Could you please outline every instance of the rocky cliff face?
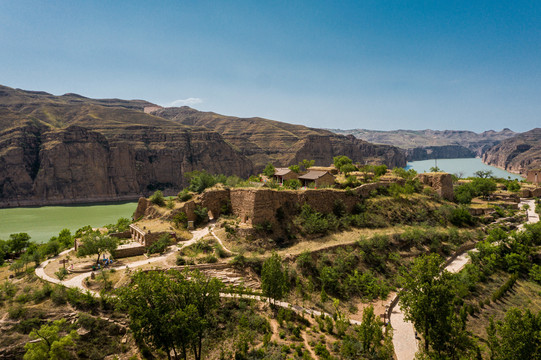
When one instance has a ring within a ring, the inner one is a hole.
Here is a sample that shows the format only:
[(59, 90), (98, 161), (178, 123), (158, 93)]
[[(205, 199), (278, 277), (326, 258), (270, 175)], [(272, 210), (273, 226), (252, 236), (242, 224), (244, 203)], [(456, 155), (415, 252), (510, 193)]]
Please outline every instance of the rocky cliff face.
[(175, 121), (184, 125), (199, 126), (215, 131), (221, 134), (227, 142), (231, 144), (254, 163), (256, 169), (261, 170), (269, 161), (278, 166), (287, 166), (298, 163), (301, 159), (314, 159), (317, 165), (330, 165), (333, 157), (339, 155), (346, 155), (356, 162), (364, 164), (372, 163), (385, 164), (390, 167), (405, 166), (405, 155), (403, 151), (393, 146), (385, 145), (375, 145), (354, 137), (338, 135), (326, 130), (312, 128), (259, 118), (242, 118), (230, 117), (207, 112), (202, 112), (186, 107), (161, 109), (153, 112), (154, 115)]
[[(105, 106), (94, 104), (97, 100), (80, 104), (47, 94), (0, 88), (0, 207), (105, 201), (135, 199), (158, 188), (175, 193), (186, 185), (185, 172), (204, 169), (210, 172), (247, 177), (254, 171), (252, 163), (223, 140), (219, 134), (202, 128), (188, 127), (145, 114), (138, 109), (139, 100), (134, 104), (117, 100), (104, 100)], [(70, 94), (69, 98), (80, 99)]]
[(503, 141), (485, 152), (482, 158), (484, 163), (494, 166), (499, 167), (508, 171), (525, 175), (528, 169), (537, 168), (541, 168), (541, 128), (536, 128)]
[(465, 158), (472, 158), (476, 156), (476, 153), (469, 149), (463, 146), (459, 145), (446, 145), (442, 146), (434, 146), (418, 147), (406, 150), (406, 156), (408, 161), (415, 161), (433, 159), (442, 159)]
[[(382, 131), (359, 129), (346, 130), (332, 129), (333, 132), (345, 135), (353, 135), (356, 137), (372, 143), (383, 144), (390, 144), (408, 150), (411, 157), (410, 161), (432, 159), (431, 154), (436, 152), (439, 158), (468, 157), (482, 156), (484, 152), (501, 141), (517, 134), (507, 128), (500, 131), (491, 130), (480, 133), (476, 133), (471, 131), (457, 130), (446, 130), (442, 131), (434, 130), (404, 130)], [(427, 150), (425, 157), (423, 148)], [(465, 148), (469, 151), (460, 148)]]

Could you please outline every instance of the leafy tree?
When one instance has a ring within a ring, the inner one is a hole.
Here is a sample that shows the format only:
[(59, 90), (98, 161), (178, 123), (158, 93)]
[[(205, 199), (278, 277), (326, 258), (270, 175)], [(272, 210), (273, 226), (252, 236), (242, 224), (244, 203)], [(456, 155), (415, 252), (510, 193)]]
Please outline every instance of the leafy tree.
[(344, 164), (340, 169), (340, 171), (346, 175), (350, 173), (358, 170), (356, 166), (352, 164)]
[(156, 190), (152, 196), (150, 197), (150, 201), (155, 204), (159, 206), (164, 206), (165, 204), (165, 200), (163, 194), (161, 190)]
[(30, 242), (30, 236), (26, 233), (15, 233), (17, 234), (12, 234), (11, 233), (10, 238), (7, 242), (10, 252), (16, 255), (20, 254), (21, 252), (29, 246)]
[(65, 319), (55, 321), (51, 324), (47, 324), (43, 325), (38, 329), (33, 330), (30, 334), (31, 339), (39, 339), (42, 341), (34, 342), (30, 342), (25, 345), (26, 352), (24, 356), (24, 360), (40, 360), (53, 359), (57, 360), (75, 358), (74, 350), (75, 344), (74, 342), (78, 337), (77, 331), (73, 330), (64, 336), (60, 335), (67, 326)]
[(454, 188), (454, 196), (457, 202), (461, 204), (470, 204), (472, 199), (476, 196), (476, 191), (474, 187), (471, 183), (465, 183), (460, 185), (459, 185)]
[(111, 254), (115, 251), (118, 246), (118, 239), (104, 235), (103, 235), (98, 231), (92, 232), (86, 234), (82, 237), (80, 245), (78, 246), (77, 255), (79, 257), (83, 257), (93, 255), (97, 255), (97, 259), (96, 262), (99, 262), (100, 255), (106, 252)]
[(479, 178), (488, 178), (492, 177), (493, 173), (492, 170), (485, 171), (481, 170), (479, 170), (475, 172), (474, 175)]
[(525, 311), (515, 308), (511, 308), (506, 313), (503, 321), (494, 322), (493, 318), (490, 319), (489, 327), (487, 327), (488, 343), (491, 354), (491, 359), (496, 360), (519, 359), (537, 359), (541, 358), (541, 312), (536, 315), (527, 310)]
[(205, 171), (194, 171), (186, 174), (190, 184), (188, 188), (191, 192), (202, 193), (206, 189), (211, 187), (215, 185), (218, 181), (217, 177), (214, 176)]
[(270, 178), (270, 177), (274, 176), (275, 170), (275, 168), (272, 163), (269, 162), (264, 169), (263, 172), (264, 175)]
[(283, 185), (286, 189), (287, 188), (295, 190), (301, 187), (302, 186), (301, 182), (297, 179), (291, 179), (284, 181)]
[(333, 158), (333, 163), (336, 168), (337, 169), (341, 172), (349, 172), (354, 171), (357, 169), (353, 164), (352, 160), (346, 156), (342, 155), (343, 156), (337, 156)]
[(476, 192), (476, 194), (487, 197), (497, 189), (496, 183), (493, 179), (487, 178), (475, 178), (472, 182), (472, 186), (473, 186)]
[[(64, 229), (60, 231), (60, 232), (57, 239), (59, 243), (64, 249), (69, 248), (71, 248), (74, 244), (74, 240), (69, 229)], [(119, 223), (120, 221), (122, 219), (119, 219)]]
[(439, 167), (435, 166), (433, 167), (432, 167), (428, 170), (431, 172), (441, 172), (441, 169)]
[(423, 334), (425, 342), (425, 353), (431, 347), (440, 354), (446, 347), (451, 329), (450, 321), (453, 310), (453, 298), (451, 274), (444, 270), (443, 262), (439, 255), (431, 254), (416, 258), (409, 270), (402, 272), (401, 280), (403, 287), (400, 293), (400, 300), (405, 312), (406, 319), (412, 321), (417, 331)]
[(300, 174), (300, 166), (298, 165), (292, 165), (288, 167), (290, 170), (298, 174), (299, 172)]
[(315, 160), (310, 160), (304, 159), (298, 164), (303, 167), (304, 170), (306, 170), (315, 165)]
[(284, 270), (282, 264), (282, 260), (277, 253), (273, 252), (270, 258), (266, 259), (262, 267), (261, 277), (263, 294), (273, 300), (273, 305), (276, 300), (280, 300), (286, 292), (287, 286), (286, 272)]
[(387, 170), (387, 166), (385, 165), (379, 165), (374, 167), (374, 172), (375, 176), (381, 176), (385, 174)]
[(215, 313), (220, 303), (220, 291), (223, 285), (217, 278), (207, 278), (198, 271), (190, 273), (171, 270), (166, 273), (158, 272), (135, 272), (129, 287), (120, 290), (120, 308), (127, 311), (130, 318), (130, 327), (136, 337), (145, 341), (148, 346), (156, 350), (163, 350), (171, 360), (171, 350), (176, 358), (180, 357), (186, 360), (188, 352), (192, 350), (195, 360), (201, 360), (203, 341), (214, 326)]

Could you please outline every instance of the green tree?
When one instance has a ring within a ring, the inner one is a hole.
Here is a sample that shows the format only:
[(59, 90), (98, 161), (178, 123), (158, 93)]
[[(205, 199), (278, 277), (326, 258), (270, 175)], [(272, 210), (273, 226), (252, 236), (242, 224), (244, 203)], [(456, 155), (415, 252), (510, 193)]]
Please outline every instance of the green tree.
[(77, 257), (82, 257), (94, 255), (97, 255), (97, 259), (96, 262), (99, 262), (100, 255), (107, 252), (113, 254), (119, 244), (118, 239), (102, 234), (98, 231), (85, 234), (82, 238), (77, 251)]
[(481, 170), (479, 170), (475, 172), (474, 175), (479, 178), (488, 178), (492, 177), (493, 173), (492, 170), (485, 171)]
[(38, 329), (33, 330), (30, 334), (31, 339), (42, 340), (37, 342), (30, 342), (25, 345), (25, 351), (24, 360), (46, 360), (50, 359), (59, 360), (75, 358), (74, 348), (75, 346), (74, 340), (78, 338), (77, 332), (74, 330), (63, 336), (61, 334), (67, 326), (65, 319), (55, 321), (51, 324), (47, 324), (43, 325)]
[(264, 175), (270, 178), (270, 177), (274, 176), (275, 170), (275, 168), (272, 163), (269, 162), (264, 169), (263, 172)]
[(136, 272), (129, 286), (121, 290), (119, 296), (120, 300), (119, 305), (122, 310), (126, 310), (130, 318), (130, 327), (136, 337), (143, 340), (152, 349), (165, 351), (169, 359), (171, 351), (178, 357), (186, 359), (189, 351), (193, 352), (194, 358), (200, 360), (202, 355), (203, 340), (214, 327), (215, 314), (220, 304), (220, 291), (223, 285), (217, 278), (207, 278), (199, 272), (180, 272), (171, 270), (166, 273), (158, 272)]
[(381, 176), (385, 174), (387, 170), (387, 166), (385, 165), (377, 165), (379, 166), (374, 166), (374, 175), (377, 176)]
[[(202, 193), (206, 189), (216, 185), (219, 179), (215, 176), (212, 175), (205, 171), (194, 171), (186, 174), (190, 184), (188, 188), (191, 192)], [(227, 179), (220, 179), (224, 181)]]
[(346, 156), (342, 155), (343, 156), (338, 156), (333, 158), (333, 163), (336, 168), (341, 172), (346, 174), (353, 171), (358, 171), (357, 167), (353, 164), (352, 160)]
[(489, 178), (476, 178), (472, 180), (472, 185), (476, 192), (476, 195), (480, 195), (486, 197), (490, 196), (497, 188), (496, 182), (493, 179)]
[(344, 164), (340, 169), (340, 171), (346, 175), (350, 173), (358, 170), (356, 166), (352, 164)]
[(491, 359), (496, 360), (527, 359), (537, 359), (541, 358), (541, 312), (536, 315), (527, 310), (524, 311), (516, 308), (510, 308), (506, 313), (503, 321), (494, 322), (491, 317), (489, 325), (487, 328), (488, 343), (491, 354)]
[(362, 348), (364, 353), (368, 354), (372, 353), (375, 348), (380, 345), (383, 338), (382, 324), (381, 320), (377, 319), (374, 313), (374, 310), (372, 304), (363, 310), (362, 321), (361, 325), (357, 329), (358, 334), (362, 344)]
[(12, 234), (11, 233), (10, 238), (7, 242), (10, 252), (16, 255), (20, 254), (20, 253), (30, 245), (30, 236), (26, 233), (15, 233), (17, 234)]
[(439, 167), (435, 166), (433, 167), (432, 167), (428, 170), (431, 172), (440, 172), (441, 170)]
[(163, 194), (161, 190), (156, 190), (150, 198), (150, 201), (155, 204), (161, 207), (165, 205), (165, 200)]
[(304, 159), (298, 164), (303, 167), (304, 170), (308, 170), (310, 167), (314, 166), (315, 162), (315, 160), (310, 160)]
[(60, 231), (60, 232), (57, 239), (60, 244), (64, 249), (71, 248), (74, 244), (74, 240), (69, 229), (64, 229)]
[(402, 289), (400, 293), (400, 300), (405, 312), (405, 318), (413, 323), (417, 331), (423, 334), (425, 342), (425, 353), (431, 347), (439, 354), (445, 350), (451, 329), (450, 322), (453, 311), (453, 296), (451, 274), (444, 270), (444, 263), (438, 254), (431, 254), (416, 258), (409, 270), (403, 271), (401, 275)]
[(298, 165), (292, 165), (288, 167), (290, 170), (298, 174), (299, 172), (300, 174), (300, 166)]
[(285, 293), (287, 288), (286, 283), (286, 273), (283, 268), (282, 264), (282, 260), (277, 253), (273, 252), (271, 256), (263, 263), (261, 275), (262, 288), (263, 294), (273, 300), (273, 306), (275, 301), (281, 299)]

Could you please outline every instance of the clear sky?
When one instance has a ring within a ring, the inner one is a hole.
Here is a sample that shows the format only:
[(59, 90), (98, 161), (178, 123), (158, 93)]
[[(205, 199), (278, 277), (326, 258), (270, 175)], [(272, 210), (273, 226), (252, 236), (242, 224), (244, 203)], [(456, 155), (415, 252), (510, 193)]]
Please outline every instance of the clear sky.
[(0, 84), (30, 90), (42, 90), (58, 95), (69, 92), (97, 98), (143, 99), (166, 106), (187, 104), (197, 109), (238, 116), (258, 116), (316, 127), (383, 129), (465, 129), (479, 131), (508, 127), (516, 131), (525, 131), (541, 125), (541, 1), (453, 1), (449, 0), (345, 1), (238, 1), (234, 0), (212, 1), (181, 0), (171, 1), (49, 1), (0, 0)]

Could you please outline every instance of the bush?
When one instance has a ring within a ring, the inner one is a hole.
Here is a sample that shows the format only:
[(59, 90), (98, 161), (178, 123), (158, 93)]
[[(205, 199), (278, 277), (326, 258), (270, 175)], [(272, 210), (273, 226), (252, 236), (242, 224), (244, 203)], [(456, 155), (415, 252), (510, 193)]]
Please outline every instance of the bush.
[(179, 212), (173, 216), (173, 220), (172, 220), (176, 228), (186, 228), (188, 223), (187, 215), (183, 212)]
[(184, 202), (190, 200), (192, 197), (192, 195), (186, 187), (185, 189), (178, 193), (178, 199), (182, 202)]
[(160, 254), (165, 252), (167, 248), (170, 244), (171, 243), (171, 239), (169, 234), (164, 234), (154, 243), (148, 248), (147, 253), (150, 254), (160, 253)]
[(458, 226), (471, 226), (475, 224), (475, 222), (467, 207), (463, 206), (458, 206), (460, 207), (455, 208), (452, 210), (450, 215), (449, 220), (453, 225)]
[(66, 304), (68, 299), (67, 295), (67, 291), (64, 285), (55, 285), (50, 295), (51, 299), (55, 305), (61, 305)]
[(150, 201), (156, 205), (160, 206), (161, 207), (165, 205), (165, 200), (163, 194), (161, 190), (156, 190), (152, 196), (150, 197)]
[(195, 222), (195, 226), (208, 222), (208, 209), (200, 206), (199, 205), (194, 209), (194, 213), (196, 217)]
[(68, 270), (63, 267), (56, 272), (55, 273), (58, 279), (62, 281), (69, 273), (68, 274)]

